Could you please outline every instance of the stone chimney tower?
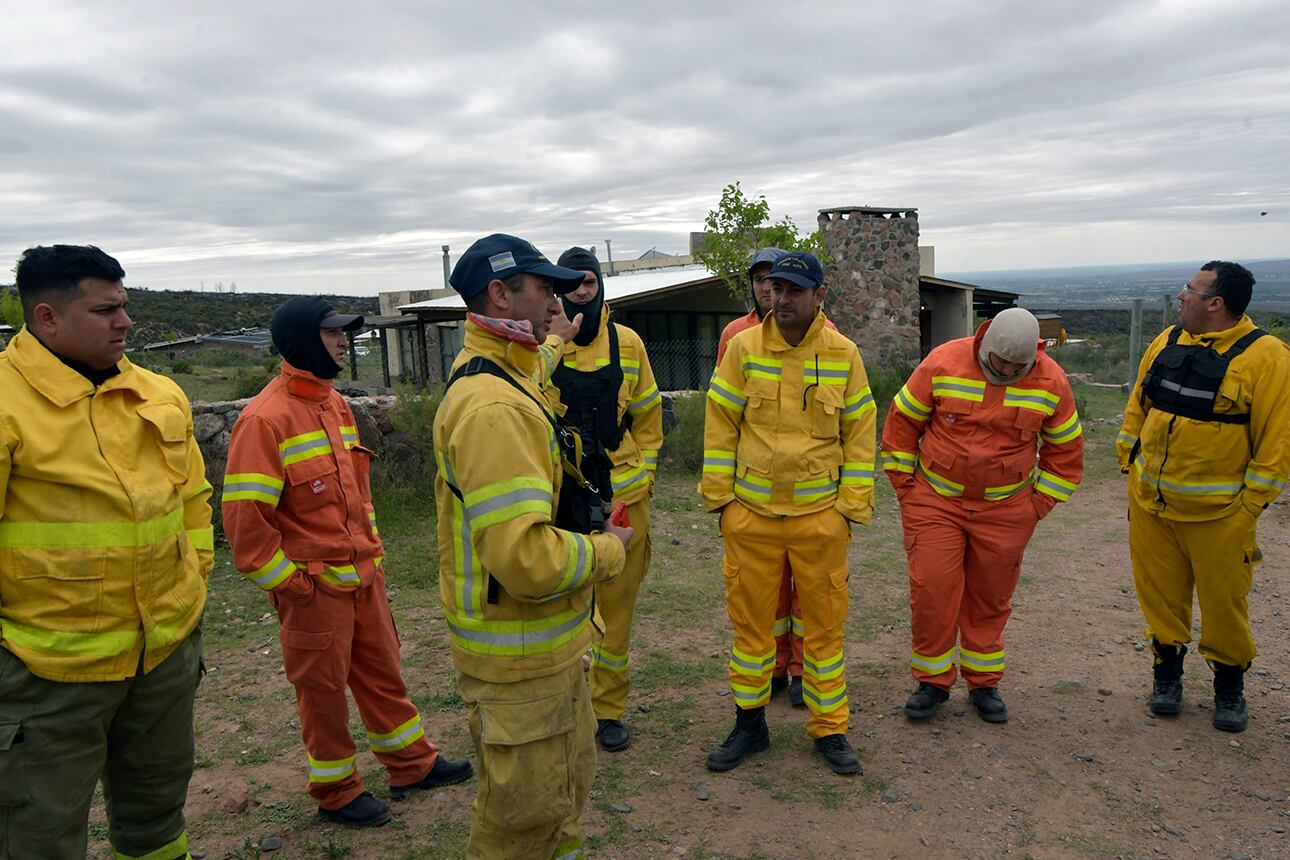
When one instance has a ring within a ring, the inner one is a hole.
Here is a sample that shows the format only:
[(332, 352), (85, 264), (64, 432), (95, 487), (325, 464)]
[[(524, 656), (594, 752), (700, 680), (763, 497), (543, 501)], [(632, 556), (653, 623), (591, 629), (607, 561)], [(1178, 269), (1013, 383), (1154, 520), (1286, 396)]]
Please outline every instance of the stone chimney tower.
[(893, 360), (908, 360), (916, 363), (920, 357), (919, 228), (916, 210), (852, 206), (819, 210), (818, 222), (833, 263), (827, 267), (825, 310), (839, 330), (858, 344), (866, 361), (885, 364)]

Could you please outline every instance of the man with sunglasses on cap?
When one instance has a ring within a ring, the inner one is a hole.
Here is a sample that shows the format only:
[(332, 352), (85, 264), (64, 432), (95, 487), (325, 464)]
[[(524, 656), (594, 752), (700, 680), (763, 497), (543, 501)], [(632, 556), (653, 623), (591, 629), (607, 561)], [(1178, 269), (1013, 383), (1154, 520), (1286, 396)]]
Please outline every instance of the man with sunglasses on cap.
[(454, 268), (449, 281), (468, 306), (464, 343), (435, 418), (434, 443), (439, 467), (436, 480), (440, 565), (440, 595), (463, 700), (471, 707), (469, 723), (480, 766), (479, 791), (472, 809), (467, 858), (537, 858), (582, 856), (582, 814), (594, 776), (596, 723), (582, 667), (596, 615), (592, 587), (621, 573), (633, 540), (631, 528), (613, 525), (582, 478), (577, 434), (559, 419), (542, 386), (546, 361), (540, 347), (553, 348), (549, 327), (562, 308), (558, 298), (583, 284), (584, 272), (551, 264), (530, 242), (497, 233), (472, 243)]
[(807, 732), (832, 771), (839, 774), (859, 774), (861, 765), (846, 737), (849, 714), (843, 651), (843, 630), (848, 604), (847, 552), (853, 523), (869, 523), (873, 505), (875, 407), (856, 344), (825, 326), (823, 268), (814, 256), (796, 251), (777, 258), (771, 269), (773, 308), (761, 324), (734, 337), (711, 380), (707, 397), (701, 491), (707, 511), (720, 511), (727, 607), (735, 631), (728, 676), (736, 707), (736, 725), (726, 741), (709, 752), (706, 765), (714, 771), (728, 771), (771, 744), (765, 717), (776, 651), (773, 631), (784, 568), (791, 566), (802, 609), (804, 634), (803, 693), (808, 709)]
[(474, 773), (468, 759), (446, 760), (426, 737), (420, 714), (408, 697), (399, 662), (399, 640), (387, 599), (381, 543), (370, 488), (371, 451), (361, 445), (354, 416), (332, 382), (344, 366), (349, 334), (364, 324), (361, 316), (338, 313), (321, 298), (296, 297), (279, 306), (269, 323), (273, 342), (283, 358), (281, 373), (243, 409), (231, 433), (222, 502), (224, 526), (239, 573), (266, 592), (278, 612), (285, 673), (295, 688), (301, 729), (308, 758), (308, 792), (318, 805), (320, 818), (353, 827), (379, 826), (390, 820), (390, 809), (365, 789), (357, 770), (355, 742), (348, 728), (347, 686), (367, 730), (370, 749), (387, 770), (392, 797), (465, 781)]
[(1121, 471), (1129, 474), (1129, 543), (1136, 590), (1154, 657), (1154, 685), (1148, 706), (1154, 714), (1177, 715), (1182, 709), (1183, 660), (1191, 640), (1194, 591), (1203, 617), (1198, 650), (1213, 671), (1214, 707), (1211, 724), (1221, 731), (1242, 732), (1249, 721), (1243, 679), (1257, 652), (1251, 632), (1248, 609), (1254, 566), (1263, 559), (1255, 537), (1258, 517), (1284, 489), (1290, 465), (1290, 359), (1285, 343), (1256, 327), (1246, 312), (1256, 280), (1246, 268), (1233, 262), (1210, 261), (1179, 292), (1179, 323), (1160, 334), (1145, 352), (1116, 443)]
[(1082, 429), (1065, 372), (1043, 352), (1037, 320), (1027, 309), (1008, 308), (980, 326), (974, 336), (951, 341), (932, 349), (896, 395), (883, 427), (882, 464), (899, 497), (911, 591), (912, 672), (919, 685), (903, 707), (909, 720), (926, 720), (945, 702), (956, 679), (956, 659), (979, 717), (989, 723), (1007, 722), (1009, 713), (997, 689), (1005, 668), (1003, 635), (1026, 546), (1038, 521), (1077, 489), (1083, 469)]
[[(801, 609), (790, 567), (786, 559), (782, 580), (774, 630), (776, 645), (776, 657), (771, 683), (771, 695), (786, 690), (791, 706), (805, 707), (802, 685), (803, 645), (803, 623)], [(770, 274), (773, 263), (787, 252), (779, 248), (767, 247), (758, 250), (753, 256), (748, 271), (750, 298), (752, 307), (748, 314), (727, 324), (720, 335), (716, 360), (719, 365), (725, 353), (729, 340), (737, 334), (760, 324), (772, 307), (772, 282)], [(825, 317), (825, 327), (836, 331), (836, 325)]]

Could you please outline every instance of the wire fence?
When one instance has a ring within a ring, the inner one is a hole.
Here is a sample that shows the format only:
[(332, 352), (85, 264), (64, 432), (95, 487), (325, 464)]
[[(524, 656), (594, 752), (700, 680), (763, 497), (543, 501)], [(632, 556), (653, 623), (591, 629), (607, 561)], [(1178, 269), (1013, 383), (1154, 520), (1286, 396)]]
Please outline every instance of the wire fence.
[(659, 390), (702, 390), (706, 388), (716, 363), (717, 342), (712, 340), (696, 340), (691, 339), (650, 342), (645, 345)]

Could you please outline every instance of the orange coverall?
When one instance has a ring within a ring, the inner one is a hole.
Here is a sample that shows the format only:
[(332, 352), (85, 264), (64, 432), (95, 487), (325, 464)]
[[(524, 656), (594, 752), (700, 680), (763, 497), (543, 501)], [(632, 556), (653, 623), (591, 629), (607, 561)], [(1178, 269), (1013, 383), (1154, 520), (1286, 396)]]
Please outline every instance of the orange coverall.
[(1082, 429), (1065, 372), (1039, 348), (1034, 366), (1023, 379), (1007, 385), (990, 384), (979, 366), (977, 352), (988, 321), (972, 336), (938, 346), (923, 360), (893, 400), (883, 432), (882, 465), (899, 496), (910, 580), (912, 621), (911, 671), (916, 680), (948, 690), (956, 679), (956, 658), (969, 688), (997, 686), (1006, 666), (1002, 632), (1007, 622), (1025, 548), (1036, 525), (1058, 501), (1066, 501), (1077, 487), (1083, 472)]
[(412, 785), (429, 773), (438, 755), (437, 747), (426, 739), (419, 713), (409, 699), (399, 666), (399, 641), (387, 599), (382, 567), (383, 551), (370, 494), (369, 472), (372, 452), (360, 445), (352, 411), (331, 383), (283, 362), (281, 373), (243, 411), (232, 430), (222, 504), (224, 526), (238, 571), (268, 594), (278, 612), (285, 673), (296, 689), (298, 712), (309, 765), (308, 793), (325, 809), (339, 809), (364, 791), (355, 763), (356, 746), (348, 728), (347, 685), (367, 729), (371, 750), (387, 769), (391, 785)]
[[(802, 612), (791, 569), (791, 563), (786, 557), (773, 632), (776, 643), (776, 653), (773, 677), (782, 678), (788, 676), (801, 677), (803, 660), (803, 623)], [(725, 353), (729, 340), (741, 332), (761, 324), (762, 320), (755, 309), (744, 316), (733, 320), (725, 326), (720, 336), (716, 360), (719, 365)], [(836, 331), (836, 326), (826, 318), (825, 327)]]

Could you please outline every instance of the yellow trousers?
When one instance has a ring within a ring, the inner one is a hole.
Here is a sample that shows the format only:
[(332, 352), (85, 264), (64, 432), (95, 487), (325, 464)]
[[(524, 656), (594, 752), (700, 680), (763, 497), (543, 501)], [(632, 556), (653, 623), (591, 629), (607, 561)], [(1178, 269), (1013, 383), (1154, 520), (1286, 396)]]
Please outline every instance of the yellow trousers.
[(591, 789), (595, 767), (595, 724), (580, 660), (559, 673), (510, 683), (494, 683), (463, 675), (458, 676), (462, 697), (471, 708), (469, 723), (478, 761), (478, 792), (470, 812), (471, 829), (466, 851), (468, 860), (548, 860), (580, 857), (583, 843), (581, 816)]
[(1163, 645), (1185, 644), (1191, 642), (1193, 590), (1199, 602), (1202, 624), (1199, 652), (1206, 660), (1240, 666), (1246, 666), (1257, 653), (1249, 624), (1248, 597), (1253, 581), (1253, 565), (1262, 558), (1256, 544), (1256, 517), (1244, 508), (1222, 519), (1197, 522), (1181, 522), (1162, 518), (1140, 507), (1131, 495), (1129, 505), (1130, 551), (1138, 600), (1147, 622), (1147, 634)]
[(813, 738), (847, 732), (849, 714), (843, 652), (843, 628), (848, 609), (847, 550), (850, 540), (850, 523), (833, 508), (801, 516), (767, 517), (752, 512), (736, 500), (721, 511), (721, 530), (725, 545), (724, 570), (728, 613), (734, 628), (735, 640), (729, 667), (729, 680), (737, 707), (746, 709), (764, 706), (768, 702), (777, 646), (773, 635), (785, 562), (791, 567), (802, 612), (804, 633), (803, 696), (808, 707), (807, 732)]
[(595, 587), (595, 601), (601, 615), (604, 631), (601, 641), (593, 647), (589, 682), (594, 714), (597, 719), (620, 719), (625, 710), (629, 691), (630, 666), (629, 651), (634, 612), (640, 586), (648, 570), (651, 559), (649, 496), (627, 506), (627, 511), (634, 534), (623, 572), (611, 580), (597, 583)]

